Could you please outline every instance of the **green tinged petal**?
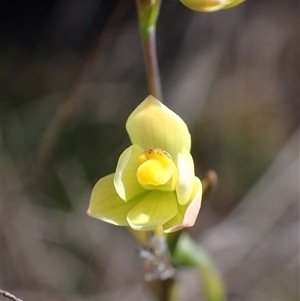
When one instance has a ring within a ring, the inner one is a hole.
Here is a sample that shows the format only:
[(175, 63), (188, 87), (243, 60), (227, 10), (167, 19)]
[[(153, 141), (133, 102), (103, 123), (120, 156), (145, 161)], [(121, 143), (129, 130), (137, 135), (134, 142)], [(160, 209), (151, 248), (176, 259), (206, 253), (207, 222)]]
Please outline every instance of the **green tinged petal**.
[(176, 191), (179, 204), (181, 205), (185, 205), (189, 200), (191, 196), (193, 190), (194, 182), (194, 164), (193, 159), (189, 151), (185, 148), (183, 148), (181, 152), (178, 155), (177, 162), (177, 166), (179, 174), (179, 179), (178, 183), (176, 187)]
[(156, 191), (151, 191), (131, 209), (127, 216), (128, 223), (133, 229), (138, 230), (152, 230), (162, 225), (176, 215), (178, 211), (178, 206), (176, 196), (174, 193), (170, 192)]
[(193, 191), (191, 197), (191, 198), (187, 204), (183, 206), (178, 206), (178, 213), (170, 220), (163, 225), (164, 231), (165, 233), (177, 231), (183, 228), (193, 226), (195, 222), (199, 212), (201, 204), (202, 192), (202, 188), (201, 181), (196, 176), (194, 179)]
[(115, 188), (118, 194), (124, 201), (128, 201), (133, 197), (143, 192), (144, 189), (138, 182), (136, 174), (139, 166), (138, 158), (140, 154), (144, 151), (139, 145), (132, 145), (123, 152), (119, 158), (114, 178), (114, 182)]
[(159, 148), (166, 151), (174, 158), (176, 158), (179, 151), (184, 147), (188, 150), (190, 150), (191, 144), (191, 139), (190, 134), (186, 125), (182, 119), (179, 116), (169, 109), (154, 97), (150, 95), (132, 112), (127, 121), (126, 128), (131, 140), (132, 144), (137, 144), (146, 150), (152, 148)]
[(128, 224), (126, 217), (128, 213), (138, 202), (139, 198), (130, 201), (126, 203), (120, 198), (115, 189), (113, 181), (114, 175), (115, 174), (111, 174), (102, 178), (97, 182), (92, 191), (89, 207), (87, 211), (87, 215), (104, 221), (113, 224), (121, 226), (127, 226)]

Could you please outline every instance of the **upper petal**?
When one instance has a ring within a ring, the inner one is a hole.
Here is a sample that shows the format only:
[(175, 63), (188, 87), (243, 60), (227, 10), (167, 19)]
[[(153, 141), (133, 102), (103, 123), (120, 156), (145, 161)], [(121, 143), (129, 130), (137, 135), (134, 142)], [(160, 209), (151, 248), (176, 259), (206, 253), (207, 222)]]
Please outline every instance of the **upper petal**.
[(199, 178), (195, 177), (192, 195), (190, 200), (187, 204), (183, 206), (179, 206), (178, 210), (179, 209), (177, 214), (170, 220), (163, 225), (164, 231), (165, 233), (177, 231), (183, 228), (193, 226), (195, 222), (199, 212), (201, 204), (202, 194), (202, 187), (201, 182)]
[(178, 211), (178, 207), (177, 203), (176, 196), (173, 192), (169, 192), (157, 191), (154, 190), (149, 192), (141, 201), (132, 208), (128, 214), (127, 219), (129, 224), (133, 229), (138, 230), (152, 230), (160, 226), (161, 226), (176, 215)]
[(154, 97), (150, 95), (132, 112), (127, 121), (126, 128), (130, 137), (132, 144), (137, 144), (146, 150), (152, 148), (160, 148), (168, 152), (173, 158), (177, 158), (177, 154), (184, 146), (190, 151), (191, 143), (191, 139), (190, 134), (186, 125), (182, 119), (179, 116), (169, 109)]
[(128, 200), (144, 191), (144, 188), (138, 183), (137, 176), (137, 170), (140, 164), (139, 165), (138, 159), (139, 155), (144, 151), (139, 145), (132, 145), (123, 151), (123, 152), (119, 158), (114, 178), (114, 182), (115, 188), (118, 194), (124, 201), (128, 201)]
[(134, 199), (126, 203), (120, 198), (115, 189), (113, 181), (114, 175), (115, 174), (111, 174), (102, 178), (97, 182), (92, 191), (89, 207), (86, 213), (90, 216), (107, 222), (113, 224), (127, 227), (128, 223), (126, 218), (128, 213), (137, 203), (140, 199)]

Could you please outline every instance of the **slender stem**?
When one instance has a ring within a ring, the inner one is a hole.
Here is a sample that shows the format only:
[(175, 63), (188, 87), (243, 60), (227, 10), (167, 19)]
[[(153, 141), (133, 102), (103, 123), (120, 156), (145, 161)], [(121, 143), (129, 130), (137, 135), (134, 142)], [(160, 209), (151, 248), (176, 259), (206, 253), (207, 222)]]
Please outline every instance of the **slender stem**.
[(174, 288), (174, 287), (176, 284), (174, 276), (173, 278), (169, 278), (164, 280), (156, 280), (149, 282), (148, 281), (148, 286), (151, 290), (153, 294), (157, 301), (171, 301), (172, 299), (172, 292)]
[(136, 0), (139, 20), (139, 26), (142, 43), (148, 84), (149, 93), (155, 97), (162, 101), (162, 93), (160, 77), (158, 62), (157, 58), (156, 43), (156, 24), (160, 9), (161, 4), (161, 0)]
[[(147, 248), (140, 254), (144, 260), (145, 264), (146, 279), (148, 277), (148, 285), (157, 301), (171, 301), (171, 293), (176, 283), (174, 274), (175, 270), (173, 266), (166, 240), (166, 236), (157, 229), (158, 231), (148, 232), (149, 235), (135, 235), (142, 243)], [(156, 48), (156, 25), (161, 5), (161, 0), (136, 0), (139, 22), (139, 26), (143, 49), (148, 85), (149, 93), (161, 101), (162, 101), (162, 92)]]
[(153, 231), (146, 231), (147, 243), (140, 255), (143, 260), (144, 267), (145, 273), (145, 278), (147, 282), (148, 287), (157, 301), (171, 301), (172, 295), (173, 290), (176, 284), (175, 273), (175, 269), (172, 265), (172, 259), (168, 247), (165, 234), (163, 233), (162, 229), (156, 229)]
[(162, 101), (162, 94), (160, 78), (159, 70), (157, 61), (156, 46), (156, 37), (155, 28), (151, 28), (151, 30), (149, 33), (148, 37), (142, 39), (143, 43), (143, 48), (146, 66), (147, 77), (148, 81), (148, 86), (150, 94)]
[(180, 230), (175, 232), (169, 233), (167, 234), (166, 238), (169, 250), (171, 255), (175, 252), (177, 244), (181, 234), (183, 233), (183, 230)]

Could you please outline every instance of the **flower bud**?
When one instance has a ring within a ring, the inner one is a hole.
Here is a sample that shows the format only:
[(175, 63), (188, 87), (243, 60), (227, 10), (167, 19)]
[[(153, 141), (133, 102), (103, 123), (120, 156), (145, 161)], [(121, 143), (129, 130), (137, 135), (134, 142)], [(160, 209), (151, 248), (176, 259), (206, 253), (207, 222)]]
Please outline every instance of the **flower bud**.
[(180, 0), (182, 4), (183, 4), (189, 8), (198, 11), (206, 12), (210, 12), (233, 7), (245, 1), (246, 0)]

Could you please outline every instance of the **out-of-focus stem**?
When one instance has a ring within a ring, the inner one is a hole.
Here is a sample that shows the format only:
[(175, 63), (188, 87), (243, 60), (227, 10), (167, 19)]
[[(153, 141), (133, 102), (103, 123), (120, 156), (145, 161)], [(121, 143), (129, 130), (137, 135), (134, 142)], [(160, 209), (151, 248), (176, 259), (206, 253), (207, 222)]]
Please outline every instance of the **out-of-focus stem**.
[(8, 292), (0, 289), (0, 295), (1, 295), (5, 297), (14, 301), (23, 301), (23, 300)]
[(156, 24), (160, 9), (161, 4), (161, 0), (136, 0), (139, 20), (139, 26), (142, 43), (148, 84), (149, 93), (155, 97), (162, 101), (162, 93), (160, 77), (158, 62), (157, 58), (156, 43)]

